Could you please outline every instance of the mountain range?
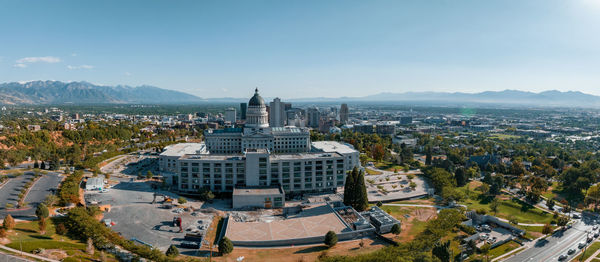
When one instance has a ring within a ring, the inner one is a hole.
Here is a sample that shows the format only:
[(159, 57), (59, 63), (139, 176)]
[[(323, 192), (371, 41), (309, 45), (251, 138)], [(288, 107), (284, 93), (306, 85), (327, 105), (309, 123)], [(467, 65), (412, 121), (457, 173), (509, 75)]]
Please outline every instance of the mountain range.
[(76, 104), (106, 104), (119, 103), (142, 104), (189, 103), (193, 103), (202, 102), (202, 99), (196, 96), (182, 92), (158, 88), (151, 86), (141, 86), (133, 87), (120, 85), (116, 86), (109, 86), (97, 85), (86, 82), (37, 81), (32, 81), (28, 82), (13, 82), (0, 84), (0, 104), (63, 104), (67, 103)]
[[(187, 93), (145, 85), (134, 87), (121, 85), (115, 86), (96, 85), (88, 82), (34, 81), (28, 82), (13, 82), (0, 84), (0, 104), (144, 104), (181, 104), (204, 103), (228, 103), (247, 102), (249, 98), (202, 98)], [(334, 103), (347, 102), (366, 103), (371, 102), (413, 104), (458, 105), (467, 104), (533, 106), (562, 107), (579, 107), (600, 108), (600, 96), (591, 95), (576, 91), (569, 91), (565, 92), (554, 90), (537, 93), (517, 90), (505, 90), (503, 91), (487, 91), (478, 93), (446, 92), (426, 92), (382, 93), (361, 97), (347, 97), (329, 98), (321, 97), (290, 99), (283, 99), (288, 102), (317, 103)], [(270, 97), (264, 100), (269, 101)]]

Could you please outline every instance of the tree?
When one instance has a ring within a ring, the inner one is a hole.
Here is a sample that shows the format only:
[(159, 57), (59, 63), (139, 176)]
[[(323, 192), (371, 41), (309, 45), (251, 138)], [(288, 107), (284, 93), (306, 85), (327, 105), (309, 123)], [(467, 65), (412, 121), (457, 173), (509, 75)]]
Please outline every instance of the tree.
[(46, 166), (45, 161), (41, 161), (40, 168), (40, 169), (45, 170), (46, 168)]
[(41, 235), (44, 235), (46, 232), (46, 228), (47, 224), (46, 222), (46, 218), (41, 218), (38, 220), (38, 224), (39, 230)]
[(451, 257), (450, 242), (451, 241), (447, 241), (443, 243), (439, 242), (435, 244), (432, 250), (432, 254), (436, 257), (443, 262), (449, 262)]
[(86, 253), (90, 254), (88, 255), (93, 255), (94, 253), (94, 248), (93, 243), (94, 243), (92, 239), (93, 238), (88, 238), (87, 240)]
[(354, 189), (355, 185), (354, 187), (355, 176), (358, 175), (358, 168), (354, 167), (352, 171), (348, 173), (346, 179), (344, 187), (344, 192), (343, 201), (345, 205), (349, 206), (353, 206), (354, 194), (355, 190)]
[(394, 224), (391, 229), (391, 233), (396, 234), (394, 235), (399, 235), (401, 233), (401, 229), (400, 224)]
[(597, 210), (598, 206), (598, 203), (600, 199), (600, 187), (598, 184), (594, 184), (596, 185), (593, 185), (587, 190), (585, 199), (586, 203), (591, 204), (593, 203), (594, 205), (594, 210)]
[(555, 202), (555, 200), (554, 199), (550, 199), (546, 201), (546, 206), (549, 208), (547, 209), (554, 210)]
[(487, 261), (489, 261), (489, 252), (491, 248), (491, 245), (487, 243), (483, 245), (480, 248), (481, 253), (484, 255), (485, 255)]
[(148, 169), (146, 176), (147, 179), (152, 179), (153, 177), (153, 173), (149, 170)]
[(354, 191), (355, 189), (355, 197), (354, 206), (353, 206), (357, 211), (361, 212), (367, 209), (368, 207), (368, 197), (365, 182), (364, 174), (362, 170), (361, 170), (355, 178), (354, 184), (355, 186)]
[(6, 238), (7, 236), (7, 234), (6, 229), (2, 228), (0, 228), (0, 239)]
[(57, 234), (61, 235), (65, 235), (67, 232), (67, 230), (64, 224), (63, 223), (59, 223), (56, 227), (55, 231), (56, 231)]
[(7, 230), (9, 231), (13, 229), (15, 226), (16, 225), (14, 220), (12, 216), (9, 213), (5, 218), (3, 222), (3, 227)]
[(167, 251), (166, 250), (166, 255), (169, 257), (177, 257), (179, 255), (179, 251), (175, 245), (170, 245)]
[(548, 224), (545, 224), (542, 230), (542, 233), (546, 235), (551, 233), (552, 231), (552, 226), (551, 228), (550, 224), (546, 223)]
[(458, 187), (462, 187), (462, 186), (466, 185), (467, 181), (466, 172), (464, 168), (463, 167), (459, 167), (461, 168), (456, 169), (454, 178), (455, 176), (456, 183)]
[(494, 212), (495, 215), (497, 211), (499, 206), (499, 202), (498, 198), (495, 198), (491, 201), (490, 206), (490, 210)]
[(232, 252), (234, 247), (232, 242), (227, 237), (223, 237), (219, 243), (218, 248), (219, 253), (224, 254), (228, 254)]
[(49, 215), (49, 211), (47, 207), (44, 203), (40, 203), (37, 207), (35, 213), (39, 220), (41, 220), (47, 218)]
[(569, 221), (569, 218), (565, 216), (560, 216), (557, 221), (557, 225), (561, 227), (563, 227), (567, 225)]
[(338, 238), (336, 233), (332, 231), (328, 231), (325, 236), (324, 243), (324, 244), (330, 248), (334, 246), (338, 242)]
[(427, 165), (431, 165), (432, 159), (432, 150), (431, 146), (427, 145), (425, 148), (426, 157), (425, 164)]

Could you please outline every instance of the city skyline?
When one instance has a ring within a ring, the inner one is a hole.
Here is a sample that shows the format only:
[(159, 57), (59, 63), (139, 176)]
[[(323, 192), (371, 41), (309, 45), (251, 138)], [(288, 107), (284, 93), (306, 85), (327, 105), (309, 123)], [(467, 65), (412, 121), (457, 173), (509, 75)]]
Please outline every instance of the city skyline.
[(580, 0), (576, 1), (526, 1), (507, 3), (501, 1), (425, 2), (414, 3), (387, 1), (364, 3), (356, 1), (315, 1), (286, 3), (265, 1), (218, 3), (214, 2), (181, 2), (176, 5), (165, 2), (87, 2), (61, 1), (28, 3), (8, 1), (0, 2), (0, 31), (7, 40), (0, 43), (0, 79), (4, 82), (38, 80), (83, 81), (105, 85), (149, 85), (185, 92), (204, 98), (225, 97), (245, 97), (250, 89), (257, 86), (266, 94), (276, 94), (283, 98), (362, 96), (384, 92), (400, 93), (413, 91), (466, 92), (472, 93), (510, 89), (538, 92), (547, 90), (576, 91), (599, 95), (600, 37), (600, 1)]

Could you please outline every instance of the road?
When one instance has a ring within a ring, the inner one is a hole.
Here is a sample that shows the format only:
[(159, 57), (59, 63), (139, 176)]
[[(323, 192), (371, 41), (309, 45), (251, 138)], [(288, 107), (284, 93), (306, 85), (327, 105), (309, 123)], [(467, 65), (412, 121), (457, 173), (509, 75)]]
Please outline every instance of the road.
[(506, 262), (543, 261), (558, 261), (558, 257), (563, 254), (567, 254), (567, 252), (570, 248), (574, 248), (576, 252), (568, 257), (567, 261), (580, 254), (581, 250), (577, 246), (579, 242), (586, 240), (587, 235), (586, 231), (591, 231), (595, 222), (587, 220), (583, 221), (577, 219), (572, 228), (565, 231), (560, 231), (549, 237), (543, 240), (539, 240), (534, 243), (530, 243), (525, 245), (532, 245), (529, 248), (505, 260)]

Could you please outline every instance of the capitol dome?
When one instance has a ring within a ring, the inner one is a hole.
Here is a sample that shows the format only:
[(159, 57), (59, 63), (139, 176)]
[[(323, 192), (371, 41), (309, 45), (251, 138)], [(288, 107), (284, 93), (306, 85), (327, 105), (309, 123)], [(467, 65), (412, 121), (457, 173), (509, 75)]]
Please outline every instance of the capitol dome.
[(255, 128), (262, 128), (269, 127), (268, 118), (268, 114), (266, 110), (266, 106), (264, 101), (262, 97), (258, 94), (258, 90), (256, 87), (254, 96), (250, 99), (248, 104), (246, 116), (246, 127)]
[(258, 93), (258, 89), (256, 87), (254, 96), (249, 100), (248, 106), (265, 106), (265, 103), (263, 99)]

